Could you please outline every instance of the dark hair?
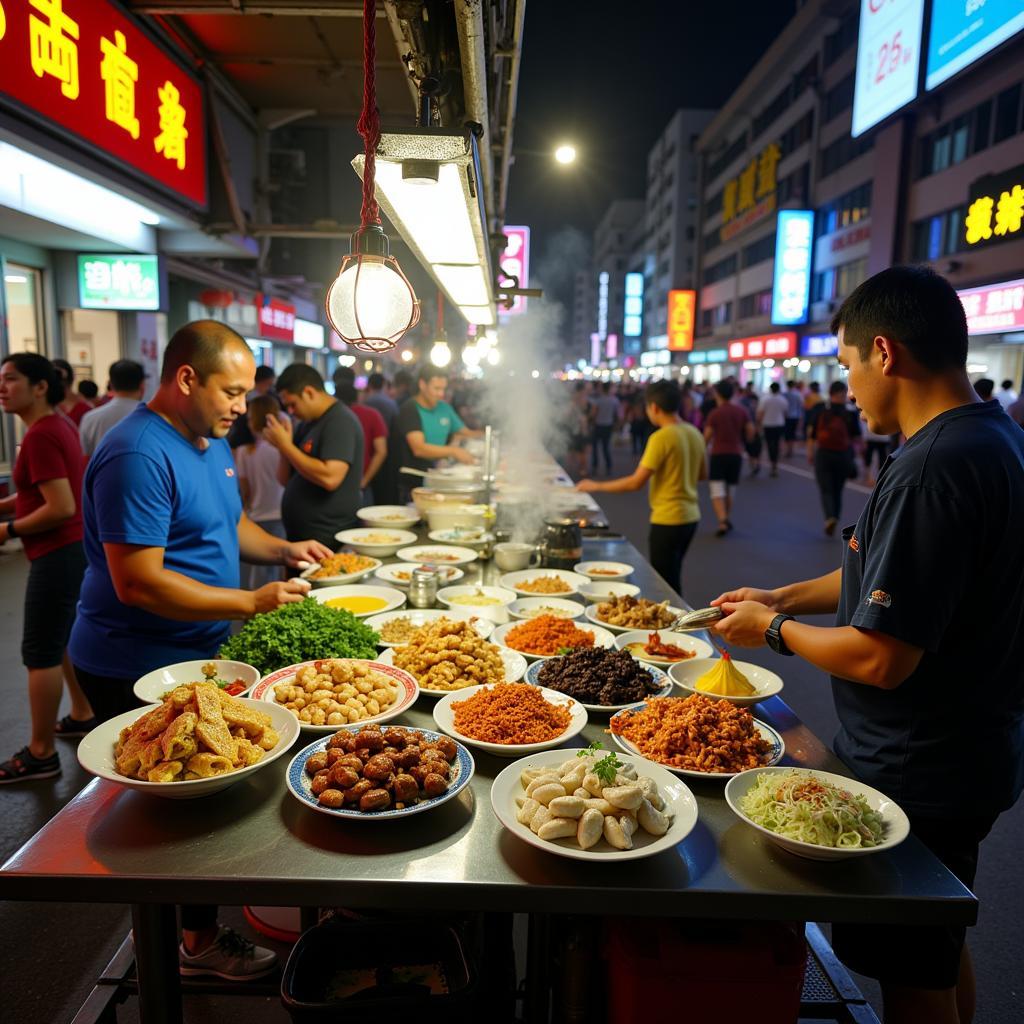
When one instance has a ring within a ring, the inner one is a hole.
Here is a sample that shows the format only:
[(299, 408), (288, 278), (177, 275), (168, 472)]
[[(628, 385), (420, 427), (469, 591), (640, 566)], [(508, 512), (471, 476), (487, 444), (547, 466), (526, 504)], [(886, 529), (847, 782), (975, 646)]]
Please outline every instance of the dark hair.
[(386, 386), (386, 380), (383, 374), (379, 372), (372, 372), (367, 379), (367, 389), (376, 391), (381, 390)]
[(831, 333), (836, 334), (844, 328), (844, 344), (855, 346), (862, 361), (868, 359), (874, 338), (880, 334), (901, 343), (922, 367), (933, 372), (964, 368), (967, 359), (968, 337), (965, 310), (955, 290), (946, 279), (925, 266), (896, 266), (885, 270), (864, 281), (843, 303), (831, 322)]
[(795, 388), (797, 385), (797, 381), (794, 379), (789, 379), (787, 382), (787, 388)]
[(146, 375), (143, 366), (139, 363), (132, 360), (122, 359), (114, 362), (109, 369), (109, 376), (110, 386), (113, 391), (137, 391), (142, 385)]
[(817, 381), (811, 381), (809, 384), (809, 390), (816, 393), (820, 392), (820, 383)]
[(644, 395), (646, 403), (653, 404), (661, 411), (667, 413), (678, 413), (680, 404), (681, 396), (678, 384), (672, 380), (659, 380), (651, 383), (647, 386)]
[(43, 381), (47, 384), (46, 403), (52, 407), (57, 406), (65, 397), (65, 386), (52, 362), (38, 353), (13, 353), (0, 360), (0, 364), (11, 363), (19, 373), (26, 377), (33, 386)]
[(294, 395), (299, 395), (307, 386), (319, 391), (325, 391), (323, 378), (315, 368), (304, 363), (292, 363), (277, 377), (277, 391), (282, 392), (288, 392)]
[(395, 372), (393, 379), (393, 383), (396, 388), (400, 387), (409, 389), (413, 380), (412, 374), (408, 370), (400, 369)]
[(264, 365), (261, 365), (257, 367), (255, 374), (255, 382), (260, 383), (268, 379), (273, 380), (276, 375), (272, 367)]
[(68, 361), (62, 358), (56, 358), (51, 361), (54, 368), (59, 371), (58, 376), (62, 376), (65, 384), (66, 388), (70, 388), (74, 381), (74, 373), (73, 369)]
[(1012, 389), (1013, 385), (1013, 381), (1010, 379), (1004, 379), (1001, 384), (1001, 388), (1006, 389)]
[(280, 404), (274, 396), (269, 394), (256, 396), (247, 402), (246, 418), (256, 418), (257, 424), (265, 425), (267, 417), (280, 411)]
[(349, 407), (357, 403), (358, 397), (358, 392), (354, 384), (350, 382), (342, 382), (336, 386), (336, 396)]
[(611, 385), (611, 381), (604, 381), (601, 386), (602, 392), (606, 394), (610, 392)]
[(417, 383), (425, 383), (436, 378), (442, 378), (447, 381), (449, 377), (448, 373), (443, 369), (428, 363), (420, 367), (417, 374)]
[(986, 378), (980, 378), (974, 382), (974, 388), (979, 397), (986, 401), (991, 399), (995, 385), (993, 380)]
[(836, 394), (848, 392), (848, 385), (843, 381), (837, 380), (832, 382), (829, 388), (829, 393), (830, 397)]
[(99, 390), (98, 386), (94, 381), (86, 379), (81, 381), (78, 388), (79, 393), (86, 399), (91, 400), (97, 397)]
[(713, 386), (724, 401), (729, 401), (732, 397), (734, 393), (734, 388), (732, 383), (728, 380), (722, 380)]
[(345, 384), (354, 384), (355, 378), (355, 371), (349, 366), (340, 365), (333, 371), (332, 378), (337, 388), (338, 387)]
[(769, 390), (773, 393), (778, 394), (781, 390), (781, 385), (777, 382), (771, 382)]
[(182, 366), (192, 366), (202, 383), (221, 368), (224, 349), (232, 345), (240, 346), (250, 352), (242, 336), (226, 325), (214, 320), (199, 320), (187, 324), (178, 329), (168, 343), (164, 356), (161, 372), (161, 383), (171, 382)]

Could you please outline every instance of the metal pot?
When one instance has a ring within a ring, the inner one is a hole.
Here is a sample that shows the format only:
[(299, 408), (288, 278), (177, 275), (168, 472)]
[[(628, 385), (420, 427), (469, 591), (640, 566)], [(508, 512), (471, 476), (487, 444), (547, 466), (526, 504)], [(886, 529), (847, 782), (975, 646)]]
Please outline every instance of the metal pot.
[(570, 569), (582, 559), (582, 534), (578, 521), (567, 518), (552, 518), (545, 520), (540, 542), (541, 564), (548, 568)]

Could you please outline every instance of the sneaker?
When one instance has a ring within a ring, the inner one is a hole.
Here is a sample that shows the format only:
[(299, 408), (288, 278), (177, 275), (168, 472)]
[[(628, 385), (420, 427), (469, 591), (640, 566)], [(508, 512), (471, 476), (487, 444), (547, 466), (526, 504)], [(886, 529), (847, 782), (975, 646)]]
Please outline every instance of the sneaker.
[(194, 955), (189, 954), (182, 943), (179, 947), (179, 973), (184, 976), (214, 975), (227, 980), (245, 981), (262, 977), (272, 972), (277, 966), (277, 954), (271, 950), (254, 944), (230, 928), (222, 926), (215, 941), (203, 951)]
[(836, 518), (830, 517), (825, 521), (824, 530), (827, 536), (833, 536), (838, 520)]
[(95, 716), (85, 720), (76, 720), (69, 713), (57, 722), (55, 728), (55, 735), (65, 738), (82, 738), (94, 729), (99, 723)]
[(61, 775), (61, 765), (59, 757), (55, 751), (50, 757), (42, 759), (36, 758), (27, 746), (0, 764), (0, 784), (46, 779)]

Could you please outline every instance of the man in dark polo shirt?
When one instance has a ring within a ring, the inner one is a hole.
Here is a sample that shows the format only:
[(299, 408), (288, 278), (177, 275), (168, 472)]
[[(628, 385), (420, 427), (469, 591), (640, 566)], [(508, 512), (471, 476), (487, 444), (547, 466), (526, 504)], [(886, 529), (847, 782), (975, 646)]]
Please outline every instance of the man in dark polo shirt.
[[(907, 436), (901, 451), (887, 459), (858, 523), (842, 532), (846, 543), (842, 568), (824, 577), (768, 591), (745, 588), (722, 594), (716, 601), (728, 614), (716, 628), (727, 641), (744, 646), (768, 644), (779, 653), (799, 655), (830, 674), (840, 726), (834, 750), (856, 775), (898, 802), (910, 816), (913, 831), (968, 888), (973, 885), (979, 846), (1000, 813), (1015, 803), (1024, 785), (1024, 436), (995, 400), (980, 402), (966, 375), (967, 333), (964, 309), (951, 285), (928, 268), (894, 267), (866, 280), (843, 304), (831, 326), (839, 338), (839, 360), (849, 368), (850, 390), (871, 432)], [(834, 926), (834, 949), (849, 966), (882, 982), (886, 1024), (967, 1024), (974, 1014), (974, 978), (963, 927)], [(836, 612), (834, 628), (801, 624), (790, 615)]]
[(363, 432), (358, 420), (344, 404), (326, 393), (322, 376), (310, 365), (295, 363), (285, 369), (277, 380), (277, 389), (284, 409), (302, 423), (294, 431), (288, 417), (268, 418), (262, 436), (281, 453), (280, 481), (285, 487), (282, 503), (282, 520), (288, 540), (307, 536), (333, 548), (338, 547), (335, 533), (359, 524), (355, 513), (362, 505), (360, 485), (364, 453)]

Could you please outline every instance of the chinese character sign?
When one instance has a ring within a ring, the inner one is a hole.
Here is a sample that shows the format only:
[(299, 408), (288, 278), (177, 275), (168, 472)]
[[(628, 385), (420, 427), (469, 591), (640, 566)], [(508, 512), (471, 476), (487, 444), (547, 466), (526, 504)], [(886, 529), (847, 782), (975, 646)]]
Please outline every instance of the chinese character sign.
[(806, 320), (808, 310), (811, 274), (811, 253), (814, 211), (785, 210), (778, 213), (772, 304), (772, 322), (778, 324), (799, 324)]
[(260, 337), (290, 343), (294, 342), (295, 320), (295, 306), (279, 299), (259, 293), (256, 297), (256, 302), (259, 326), (258, 330)]
[(988, 176), (977, 181), (972, 185), (963, 227), (964, 239), (968, 246), (976, 246), (982, 243), (1024, 238), (1024, 165), (1002, 174)]
[[(529, 286), (529, 263), (530, 229), (526, 226), (505, 226), (504, 233), (508, 241), (500, 261), (503, 272), (518, 279), (518, 286), (524, 288)], [(502, 312), (513, 315), (525, 312), (527, 307), (527, 299), (518, 295), (509, 310)]]
[(625, 286), (623, 332), (624, 336), (628, 338), (640, 337), (642, 330), (644, 291), (644, 275), (639, 272), (630, 272), (625, 275)]
[(958, 291), (958, 295), (964, 307), (970, 336), (1024, 330), (1024, 279)]
[(782, 332), (772, 335), (754, 336), (731, 341), (728, 346), (728, 357), (730, 361), (736, 362), (746, 359), (768, 358), (785, 359), (796, 355), (797, 347), (797, 335), (793, 332)]
[(87, 150), (197, 206), (205, 207), (207, 200), (204, 99), (201, 84), (109, 0), (0, 0), (0, 102), (31, 110), (71, 136)]
[(773, 212), (776, 206), (777, 170), (782, 155), (779, 143), (772, 142), (747, 162), (738, 176), (725, 182), (722, 193), (722, 221), (721, 236), (723, 241), (727, 240)]
[(690, 351), (693, 347), (695, 316), (695, 291), (687, 289), (675, 289), (668, 292), (668, 349), (675, 351)]
[(79, 305), (87, 309), (137, 310), (159, 310), (160, 304), (158, 257), (153, 255), (78, 255)]

